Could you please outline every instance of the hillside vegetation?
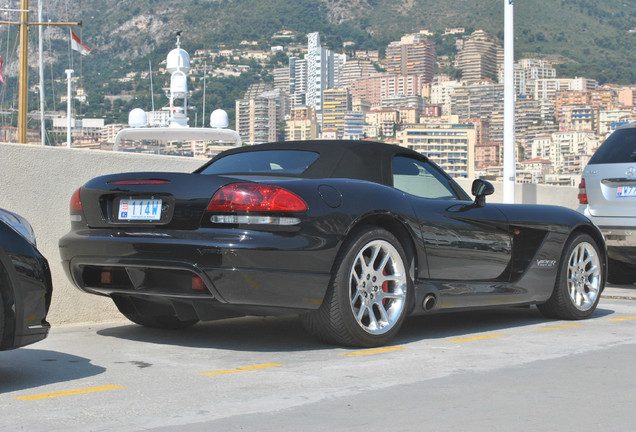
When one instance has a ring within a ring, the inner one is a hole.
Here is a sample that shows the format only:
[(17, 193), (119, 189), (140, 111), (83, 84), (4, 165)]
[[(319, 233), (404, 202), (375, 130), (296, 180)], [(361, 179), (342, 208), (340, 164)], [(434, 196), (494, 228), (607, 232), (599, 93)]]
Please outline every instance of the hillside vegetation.
[[(74, 68), (88, 94), (89, 104), (80, 108), (80, 114), (104, 117), (109, 121), (121, 120), (133, 105), (146, 108), (150, 106), (149, 82), (120, 85), (115, 82), (131, 71), (148, 70), (149, 62), (157, 66), (174, 46), (176, 30), (183, 31), (183, 47), (192, 54), (196, 49), (235, 48), (244, 40), (257, 41), (262, 49), (272, 46), (272, 34), (283, 29), (297, 31), (300, 43), (308, 32), (320, 31), (322, 43), (334, 51), (342, 51), (343, 42), (354, 42), (350, 49), (376, 49), (383, 53), (387, 44), (404, 34), (424, 29), (439, 33), (448, 27), (464, 27), (468, 30), (483, 29), (503, 44), (504, 22), (504, 0), (457, 0), (446, 2), (426, 0), (268, 0), (52, 0), (44, 4), (45, 19), (64, 21), (83, 21), (83, 28), (75, 30), (94, 51), (89, 57), (74, 56)], [(605, 83), (636, 84), (636, 69), (632, 65), (636, 52), (636, 0), (516, 0), (515, 5), (515, 57), (543, 57), (555, 62), (560, 77), (585, 76)], [(250, 83), (267, 76), (267, 71), (254, 67), (251, 72), (240, 77), (229, 77), (210, 80), (208, 90), (216, 106), (232, 110), (235, 99), (240, 97)], [(68, 31), (62, 28), (48, 28), (46, 32), (48, 69), (46, 75), (59, 80), (54, 93), (64, 93), (64, 69), (69, 68)], [(7, 50), (5, 70), (10, 79), (0, 101), (4, 107), (15, 104), (17, 66), (16, 29), (12, 28), (0, 38), (2, 54)], [(454, 40), (437, 36), (438, 54), (454, 54)], [(133, 101), (104, 102), (104, 96), (124, 91), (134, 96)], [(31, 27), (32, 48), (36, 46), (37, 31)], [(30, 72), (30, 85), (37, 83), (36, 69)], [(30, 104), (33, 109), (38, 109), (37, 97), (31, 97)], [(37, 57), (33, 48), (30, 63), (33, 67)], [(52, 99), (46, 108), (51, 109), (56, 105)], [(155, 82), (155, 91), (162, 86)], [(31, 14), (32, 22), (37, 14)]]

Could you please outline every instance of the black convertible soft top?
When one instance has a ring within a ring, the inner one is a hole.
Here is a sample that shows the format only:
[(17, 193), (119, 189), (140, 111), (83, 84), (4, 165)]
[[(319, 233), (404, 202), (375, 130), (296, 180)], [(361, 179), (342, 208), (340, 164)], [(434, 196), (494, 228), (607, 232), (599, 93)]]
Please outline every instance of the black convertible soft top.
[(230, 154), (271, 150), (304, 150), (318, 153), (320, 157), (306, 170), (297, 177), (303, 178), (347, 178), (365, 180), (387, 185), (391, 183), (391, 162), (393, 157), (397, 155), (407, 155), (421, 159), (427, 158), (412, 150), (399, 146), (370, 141), (344, 140), (311, 140), (309, 141), (291, 141), (260, 144), (236, 148), (225, 151), (216, 156), (208, 163), (195, 172), (199, 172), (217, 160)]

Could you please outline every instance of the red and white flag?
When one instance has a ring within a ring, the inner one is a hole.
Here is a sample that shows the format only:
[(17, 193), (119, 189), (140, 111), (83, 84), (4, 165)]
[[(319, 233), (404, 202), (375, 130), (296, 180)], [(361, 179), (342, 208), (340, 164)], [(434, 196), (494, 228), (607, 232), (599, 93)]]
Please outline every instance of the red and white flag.
[(4, 85), (6, 85), (6, 82), (2, 72), (3, 60), (1, 56), (0, 58), (0, 82)]
[(75, 33), (71, 30), (71, 48), (76, 51), (77, 51), (82, 55), (89, 55), (92, 50), (85, 45)]

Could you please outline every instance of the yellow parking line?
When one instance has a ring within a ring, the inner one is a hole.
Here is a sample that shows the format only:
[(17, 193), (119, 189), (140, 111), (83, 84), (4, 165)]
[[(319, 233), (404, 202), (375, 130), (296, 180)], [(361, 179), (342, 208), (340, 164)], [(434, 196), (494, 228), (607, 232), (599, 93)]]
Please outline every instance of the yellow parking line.
[(464, 342), (480, 340), (502, 337), (505, 335), (495, 334), (489, 334), (491, 335), (486, 335), (463, 338), (451, 339), (448, 341), (455, 342)]
[(569, 328), (580, 327), (583, 325), (579, 324), (570, 324), (566, 325), (557, 326), (543, 327), (537, 329), (539, 330), (555, 330)]
[(264, 363), (266, 364), (261, 364), (249, 366), (240, 367), (233, 369), (213, 371), (211, 372), (201, 373), (201, 375), (212, 376), (217, 376), (227, 374), (242, 372), (250, 371), (268, 368), (275, 367), (283, 366), (282, 364), (268, 363)]
[(620, 321), (635, 320), (636, 318), (636, 316), (628, 316), (630, 317), (616, 318), (609, 319), (609, 321)]
[(372, 349), (366, 350), (353, 352), (343, 353), (339, 355), (346, 356), (355, 356), (375, 354), (395, 351), (407, 349), (403, 347), (387, 347), (385, 348)]
[(101, 386), (74, 390), (62, 391), (47, 393), (16, 397), (13, 399), (21, 400), (30, 401), (53, 398), (58, 397), (65, 396), (69, 396), (92, 393), (125, 388), (123, 386), (111, 385), (104, 385), (106, 386)]

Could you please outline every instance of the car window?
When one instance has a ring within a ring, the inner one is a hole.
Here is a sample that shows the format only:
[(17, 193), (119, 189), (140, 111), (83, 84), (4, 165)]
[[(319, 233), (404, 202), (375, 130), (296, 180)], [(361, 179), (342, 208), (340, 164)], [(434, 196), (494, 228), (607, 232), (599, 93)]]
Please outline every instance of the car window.
[(589, 164), (624, 163), (630, 163), (636, 161), (636, 128), (618, 129), (611, 134), (598, 149), (590, 160)]
[(282, 174), (286, 175), (297, 174), (302, 174), (314, 162), (318, 159), (319, 154), (315, 152), (299, 150), (268, 150), (266, 151), (252, 151), (230, 154), (215, 161), (204, 169), (201, 173), (209, 175), (216, 174), (246, 173), (265, 174)]
[(395, 156), (392, 163), (393, 171), (393, 186), (402, 191), (422, 198), (437, 199), (457, 200), (458, 198), (446, 177), (433, 166), (426, 162), (405, 156)]

